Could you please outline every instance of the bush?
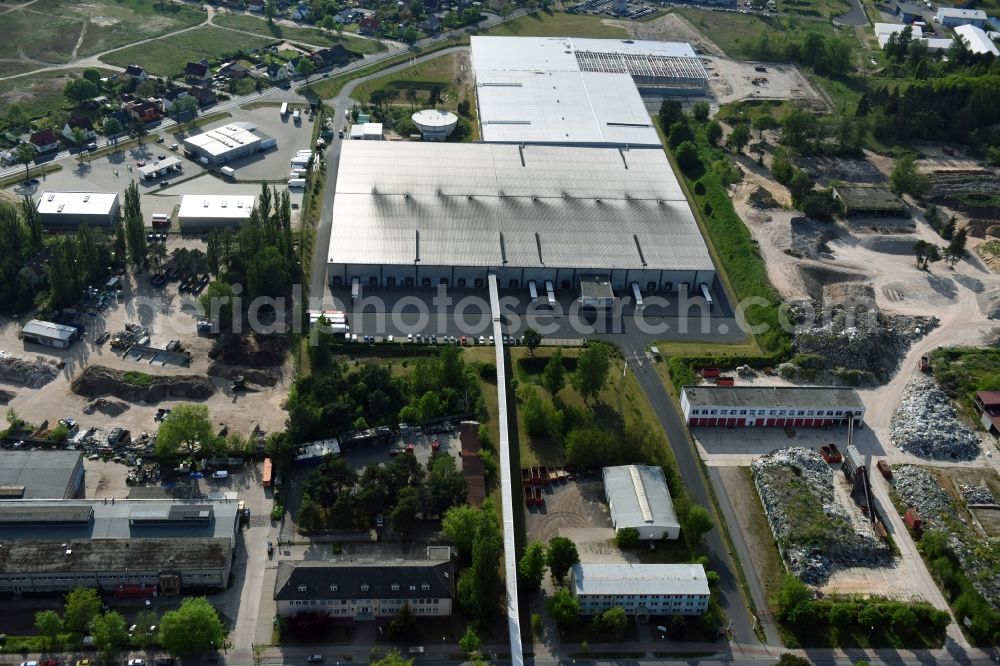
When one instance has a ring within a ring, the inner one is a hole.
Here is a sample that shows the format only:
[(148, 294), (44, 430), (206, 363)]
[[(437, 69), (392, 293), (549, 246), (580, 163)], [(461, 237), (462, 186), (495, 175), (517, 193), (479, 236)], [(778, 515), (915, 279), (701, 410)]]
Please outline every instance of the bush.
[(705, 194), (705, 187), (703, 182), (700, 180), (695, 183), (694, 187), (694, 191), (695, 195), (702, 196)]
[(638, 545), (639, 541), (639, 533), (637, 529), (629, 527), (630, 528), (623, 528), (617, 531), (615, 537), (616, 546), (621, 549), (632, 548)]

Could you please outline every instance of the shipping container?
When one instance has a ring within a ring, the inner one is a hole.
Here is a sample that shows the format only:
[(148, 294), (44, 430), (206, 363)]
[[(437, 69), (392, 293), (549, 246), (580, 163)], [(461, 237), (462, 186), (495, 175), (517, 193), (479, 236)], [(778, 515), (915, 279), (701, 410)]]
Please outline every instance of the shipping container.
[(283, 117), (287, 116), (288, 112), (288, 102), (283, 102), (280, 108), (280, 113), (281, 117)]
[(262, 471), (262, 484), (264, 488), (271, 487), (273, 479), (273, 475), (272, 462), (270, 458), (265, 458), (263, 462)]

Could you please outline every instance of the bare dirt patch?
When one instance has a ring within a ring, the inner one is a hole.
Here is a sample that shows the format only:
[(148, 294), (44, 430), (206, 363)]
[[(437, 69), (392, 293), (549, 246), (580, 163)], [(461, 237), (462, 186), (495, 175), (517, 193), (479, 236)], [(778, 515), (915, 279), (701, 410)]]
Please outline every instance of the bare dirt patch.
[(215, 391), (215, 386), (207, 377), (192, 375), (180, 375), (154, 376), (139, 372), (130, 373), (97, 365), (93, 365), (86, 368), (82, 374), (72, 383), (72, 389), (75, 393), (88, 397), (111, 395), (130, 402), (155, 403), (168, 399), (204, 400), (210, 397)]
[(603, 21), (607, 24), (623, 28), (629, 31), (634, 38), (658, 41), (674, 41), (690, 43), (702, 52), (715, 55), (722, 55), (723, 51), (709, 38), (689, 23), (685, 18), (675, 13), (669, 13), (651, 21), (643, 22), (609, 20)]

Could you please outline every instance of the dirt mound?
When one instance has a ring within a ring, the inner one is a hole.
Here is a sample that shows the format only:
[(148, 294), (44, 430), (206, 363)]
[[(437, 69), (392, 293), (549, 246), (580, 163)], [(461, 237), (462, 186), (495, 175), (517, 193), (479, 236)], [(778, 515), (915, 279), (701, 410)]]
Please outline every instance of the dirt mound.
[(91, 414), (98, 412), (111, 417), (115, 417), (119, 416), (130, 408), (129, 404), (119, 401), (111, 401), (100, 398), (89, 403), (84, 409), (84, 413)]
[(157, 376), (134, 372), (124, 372), (101, 366), (89, 366), (72, 384), (73, 392), (86, 397), (94, 397), (110, 395), (128, 402), (156, 403), (169, 398), (179, 398), (195, 400), (205, 400), (215, 392), (215, 386), (208, 377), (192, 375), (172, 376)]
[(214, 347), (209, 353), (209, 357), (215, 361), (235, 366), (264, 367), (273, 367), (283, 365), (288, 355), (290, 344), (287, 336), (277, 335), (260, 335), (252, 334), (245, 336), (237, 336), (233, 335), (221, 336)]
[(747, 201), (749, 205), (755, 208), (763, 210), (767, 209), (778, 208), (779, 204), (771, 193), (762, 187), (758, 186), (748, 197)]
[(208, 375), (230, 380), (234, 380), (238, 377), (242, 376), (247, 382), (258, 385), (268, 387), (272, 387), (276, 385), (280, 377), (280, 372), (276, 369), (265, 369), (247, 368), (228, 366), (217, 362), (210, 365), (207, 371)]
[(814, 300), (823, 301), (825, 288), (831, 285), (848, 282), (859, 282), (865, 280), (867, 276), (859, 272), (818, 264), (803, 264), (798, 266), (806, 291)]
[(39, 356), (33, 361), (14, 356), (4, 355), (0, 357), (0, 379), (22, 384), (29, 388), (40, 388), (55, 379), (58, 374), (58, 369), (54, 360)]

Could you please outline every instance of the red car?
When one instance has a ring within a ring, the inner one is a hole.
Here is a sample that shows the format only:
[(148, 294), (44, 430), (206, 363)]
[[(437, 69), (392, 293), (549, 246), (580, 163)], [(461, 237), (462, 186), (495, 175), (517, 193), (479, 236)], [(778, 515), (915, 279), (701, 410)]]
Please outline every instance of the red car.
[(464, 346), (468, 344), (468, 341), (466, 336), (462, 336), (460, 340), (462, 346), (463, 345)]
[(60, 666), (60, 661), (53, 659), (46, 659), (48, 660), (43, 660), (39, 662), (40, 666)]

